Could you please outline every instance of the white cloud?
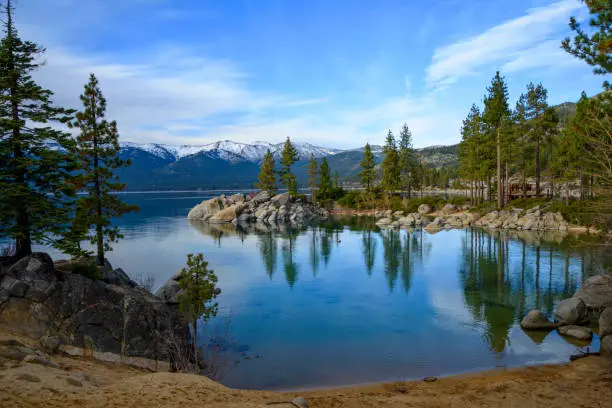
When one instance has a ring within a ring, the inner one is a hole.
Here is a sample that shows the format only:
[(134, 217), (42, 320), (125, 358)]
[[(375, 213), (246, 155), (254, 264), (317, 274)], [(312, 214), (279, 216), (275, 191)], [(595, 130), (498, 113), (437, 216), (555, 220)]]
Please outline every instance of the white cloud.
[[(453, 83), (461, 78), (478, 74), (478, 69), (491, 64), (509, 64), (509, 68), (515, 70), (531, 68), (527, 60), (537, 52), (542, 42), (548, 43), (562, 28), (566, 28), (570, 16), (584, 6), (579, 0), (564, 0), (547, 6), (531, 9), (524, 15), (493, 27), (473, 37), (436, 49), (431, 63), (427, 70), (427, 80), (430, 85), (441, 86)], [(555, 58), (549, 61), (548, 66), (553, 66), (561, 54), (554, 54)], [(537, 57), (537, 65), (541, 67), (545, 62), (545, 58)], [(560, 45), (560, 39), (556, 38), (557, 44)]]

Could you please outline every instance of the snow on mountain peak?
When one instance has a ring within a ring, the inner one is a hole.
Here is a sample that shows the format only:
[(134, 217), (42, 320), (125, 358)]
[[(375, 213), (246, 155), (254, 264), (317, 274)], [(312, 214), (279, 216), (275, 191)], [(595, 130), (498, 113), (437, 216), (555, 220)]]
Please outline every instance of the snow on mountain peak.
[[(275, 157), (280, 157), (284, 143), (273, 144), (265, 141), (257, 141), (250, 144), (225, 140), (221, 140), (216, 142), (200, 145), (174, 145), (155, 143), (147, 143), (121, 142), (122, 148), (129, 148), (142, 150), (159, 157), (169, 159), (171, 158), (176, 161), (190, 155), (198, 154), (204, 152), (210, 152), (221, 158), (235, 162), (241, 160), (253, 162), (260, 162), (268, 149), (272, 152)], [(300, 159), (308, 159), (312, 153), (317, 158), (323, 157), (335, 154), (343, 150), (315, 146), (309, 143), (292, 143), (298, 152)]]

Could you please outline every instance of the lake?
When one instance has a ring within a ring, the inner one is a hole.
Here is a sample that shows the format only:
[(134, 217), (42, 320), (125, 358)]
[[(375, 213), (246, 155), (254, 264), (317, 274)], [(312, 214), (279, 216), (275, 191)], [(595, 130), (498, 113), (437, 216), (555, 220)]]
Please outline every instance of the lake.
[(158, 288), (184, 265), (187, 253), (202, 253), (218, 276), (220, 314), (206, 329), (208, 335), (201, 343), (223, 340), (224, 359), (229, 361), (221, 381), (228, 386), (255, 389), (302, 389), (439, 376), (494, 368), (563, 362), (580, 347), (599, 348), (597, 337), (589, 344), (565, 341), (558, 333), (525, 333), (517, 324), (530, 308), (540, 308), (551, 315), (556, 302), (572, 295), (586, 277), (602, 272), (612, 259), (597, 245), (586, 245), (551, 234), (490, 234), (481, 230), (453, 230), (430, 234), (421, 230), (379, 230), (368, 219), (351, 219), (299, 230), (247, 232), (230, 226), (213, 226), (185, 219), (191, 207), (214, 194), (207, 192), (178, 192), (174, 193), (132, 193), (122, 195), (127, 202), (140, 205), (141, 211), (124, 217), (117, 222), (126, 237), (107, 255), (114, 267), (122, 267), (127, 273), (153, 275)]

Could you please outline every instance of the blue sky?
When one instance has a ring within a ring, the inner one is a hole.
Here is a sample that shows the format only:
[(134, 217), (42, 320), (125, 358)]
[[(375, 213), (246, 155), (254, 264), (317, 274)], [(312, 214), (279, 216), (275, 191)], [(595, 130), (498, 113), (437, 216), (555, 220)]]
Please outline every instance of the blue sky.
[(541, 1), (446, 0), (442, 1), (375, 0), (53, 0), (16, 0), (16, 20), (22, 37), (39, 42), (47, 48), (46, 65), (36, 74), (38, 81), (55, 92), (58, 103), (78, 108), (78, 97), (90, 71), (96, 73), (108, 101), (108, 118), (117, 120), (123, 141), (199, 144), (226, 139), (244, 142), (263, 140), (277, 142), (287, 137), (328, 147), (353, 148), (368, 143), (381, 144), (389, 127), (396, 132), (405, 121), (412, 130), (416, 147), (458, 142), (461, 123), (472, 103), (480, 103), (491, 77), (500, 69), (508, 81), (512, 105), (530, 81), (543, 83), (549, 90), (549, 103), (577, 100), (584, 89), (589, 95), (600, 91), (603, 79), (592, 74), (590, 67), (560, 50), (560, 41), (569, 34), (568, 19), (573, 14), (583, 21), (589, 13), (579, 0)]

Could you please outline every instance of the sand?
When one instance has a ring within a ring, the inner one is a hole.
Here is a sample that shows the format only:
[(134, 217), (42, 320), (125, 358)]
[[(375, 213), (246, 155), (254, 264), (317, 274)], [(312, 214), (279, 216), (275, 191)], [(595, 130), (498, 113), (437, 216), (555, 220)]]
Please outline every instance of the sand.
[(57, 367), (0, 359), (0, 408), (50, 407), (66, 408), (81, 407), (104, 408), (187, 407), (228, 408), (237, 407), (293, 407), (289, 404), (266, 404), (292, 400), (298, 396), (304, 397), (311, 407), (520, 407), (612, 407), (612, 360), (604, 357), (588, 357), (568, 364), (493, 371), (439, 379), (433, 382), (416, 381), (298, 392), (274, 392), (233, 390), (201, 376), (171, 373), (152, 373), (133, 368), (79, 358), (53, 355), (50, 359)]

